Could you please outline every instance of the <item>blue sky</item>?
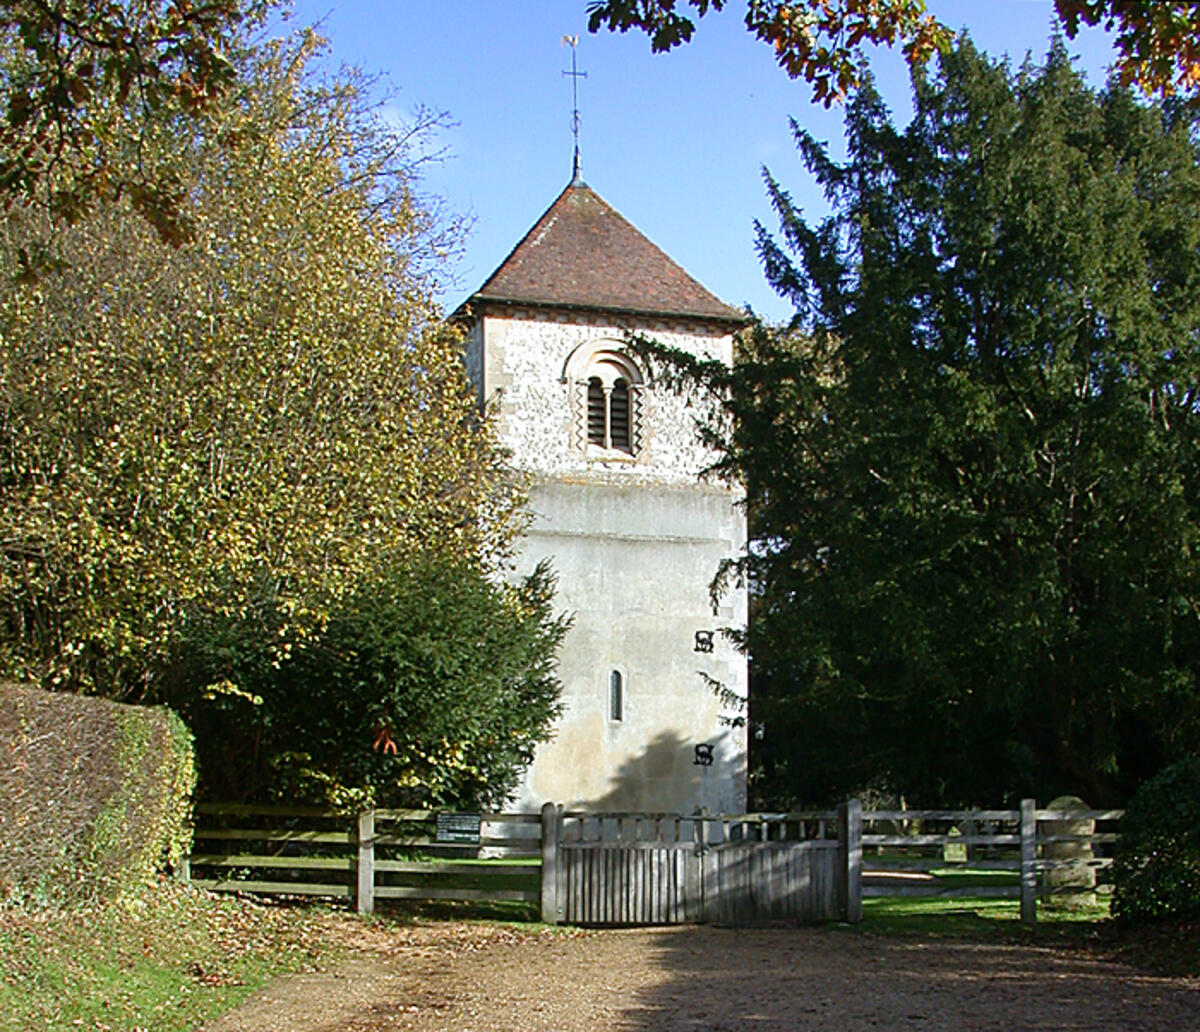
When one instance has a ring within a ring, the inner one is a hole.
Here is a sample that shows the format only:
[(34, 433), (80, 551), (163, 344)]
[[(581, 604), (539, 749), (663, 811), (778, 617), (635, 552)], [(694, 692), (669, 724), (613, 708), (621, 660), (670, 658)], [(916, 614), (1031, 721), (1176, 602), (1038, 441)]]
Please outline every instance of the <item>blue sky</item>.
[[(792, 81), (775, 65), (770, 50), (747, 33), (734, 0), (726, 12), (702, 19), (692, 42), (668, 54), (652, 55), (645, 35), (586, 32), (586, 0), (295, 0), (293, 20), (321, 24), (334, 60), (385, 74), (396, 89), (400, 118), (420, 104), (449, 113), (456, 125), (441, 135), (450, 157), (425, 172), (424, 189), (475, 220), (442, 302), (451, 309), (483, 282), (570, 180), (572, 155), (570, 57), (562, 35), (579, 34), (581, 141), (584, 180), (712, 291), (735, 307), (747, 304), (769, 319), (784, 320), (791, 311), (767, 288), (753, 250), (753, 219), (774, 225), (760, 175), (765, 164), (807, 212), (816, 217), (828, 209), (797, 159), (787, 122), (791, 116), (840, 153), (841, 112), (811, 104), (806, 86)], [(966, 28), (981, 49), (1020, 61), (1028, 51), (1039, 59), (1047, 49), (1053, 15), (1052, 0), (931, 0), (928, 7), (953, 29)], [(870, 59), (882, 92), (902, 122), (910, 112), (907, 70), (898, 53), (874, 49)], [(1112, 56), (1111, 37), (1092, 29), (1069, 46), (1093, 82), (1100, 85)]]

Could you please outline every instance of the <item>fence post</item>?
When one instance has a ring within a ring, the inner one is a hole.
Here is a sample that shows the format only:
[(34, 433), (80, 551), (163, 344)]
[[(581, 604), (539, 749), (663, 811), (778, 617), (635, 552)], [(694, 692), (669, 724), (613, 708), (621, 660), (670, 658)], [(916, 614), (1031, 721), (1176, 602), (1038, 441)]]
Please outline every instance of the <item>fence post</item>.
[(541, 809), (541, 921), (548, 924), (559, 924), (558, 889), (558, 849), (559, 825), (557, 809), (553, 802), (546, 802)]
[(373, 914), (374, 898), (374, 866), (375, 810), (368, 810), (359, 814), (357, 831), (358, 843), (357, 881), (356, 901), (358, 914)]
[(839, 903), (844, 921), (851, 923), (860, 923), (863, 917), (862, 894), (862, 808), (859, 799), (851, 799), (838, 807), (838, 847), (839, 851), (838, 888)]
[(689, 876), (688, 883), (688, 910), (685, 916), (687, 920), (698, 923), (708, 922), (708, 895), (715, 891), (715, 886), (706, 886), (707, 848), (707, 828), (705, 819), (708, 814), (708, 807), (699, 807), (696, 812), (693, 822), (693, 854), (687, 859)]
[(1036, 923), (1037, 915), (1036, 884), (1037, 879), (1036, 868), (1037, 834), (1036, 801), (1032, 799), (1022, 799), (1020, 805), (1020, 849), (1021, 853), (1020, 886), (1020, 919), (1023, 924), (1031, 926)]

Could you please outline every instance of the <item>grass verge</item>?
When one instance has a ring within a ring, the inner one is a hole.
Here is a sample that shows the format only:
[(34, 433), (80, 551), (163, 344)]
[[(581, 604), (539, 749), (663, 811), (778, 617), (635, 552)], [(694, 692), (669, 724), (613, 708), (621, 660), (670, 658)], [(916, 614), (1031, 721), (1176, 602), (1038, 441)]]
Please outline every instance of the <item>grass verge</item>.
[(9, 908), (0, 911), (0, 1030), (69, 1030), (82, 1028), (106, 1032), (178, 1032), (195, 1028), (238, 1003), (277, 974), (314, 966), (324, 953), (320, 922), (311, 910), (219, 898), (175, 883), (161, 882), (121, 901), (63, 910)]
[(540, 904), (515, 901), (387, 900), (377, 902), (377, 910), (381, 916), (402, 923), (417, 921), (468, 921), (509, 924), (540, 925)]
[(1032, 929), (1020, 924), (1019, 900), (968, 897), (934, 898), (906, 897), (877, 897), (864, 900), (863, 931), (891, 935), (912, 935), (930, 938), (947, 937), (989, 937), (1006, 935), (1077, 936), (1085, 937), (1096, 930), (1101, 923), (1107, 924), (1109, 915), (1107, 901), (1093, 907), (1067, 908), (1039, 907), (1038, 924)]
[(910, 936), (930, 940), (954, 938), (982, 941), (1008, 941), (1091, 950), (1157, 974), (1175, 976), (1200, 976), (1200, 920), (1170, 919), (1131, 925), (1110, 919), (1107, 901), (1095, 907), (1074, 908), (1039, 906), (1037, 924), (1032, 928), (1021, 925), (1017, 900), (960, 897), (947, 899), (882, 897), (865, 899), (862, 932), (893, 936)]

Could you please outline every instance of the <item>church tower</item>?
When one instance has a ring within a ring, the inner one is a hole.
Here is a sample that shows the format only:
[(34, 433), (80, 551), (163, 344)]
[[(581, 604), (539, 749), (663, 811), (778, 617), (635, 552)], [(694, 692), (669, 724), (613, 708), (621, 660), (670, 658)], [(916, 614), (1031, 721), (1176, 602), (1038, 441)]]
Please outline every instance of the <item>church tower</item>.
[(626, 332), (640, 333), (694, 354), (732, 362), (732, 333), (747, 322), (741, 314), (711, 295), (577, 176), (457, 315), (468, 322), (467, 369), (481, 401), (497, 414), (499, 435), (516, 467), (530, 474), (532, 522), (520, 549), (518, 574), (549, 558), (558, 577), (557, 607), (575, 618), (558, 657), (564, 709), (552, 740), (540, 746), (515, 802), (530, 811), (551, 800), (571, 808), (652, 812), (740, 812), (745, 806), (746, 738), (721, 700), (716, 684), (745, 699), (747, 684), (746, 659), (718, 632), (746, 624), (746, 591), (733, 587), (714, 610), (708, 587), (722, 560), (738, 555), (746, 543), (745, 519), (735, 491), (697, 476), (713, 457), (697, 442), (686, 399), (654, 383), (643, 363), (624, 346)]

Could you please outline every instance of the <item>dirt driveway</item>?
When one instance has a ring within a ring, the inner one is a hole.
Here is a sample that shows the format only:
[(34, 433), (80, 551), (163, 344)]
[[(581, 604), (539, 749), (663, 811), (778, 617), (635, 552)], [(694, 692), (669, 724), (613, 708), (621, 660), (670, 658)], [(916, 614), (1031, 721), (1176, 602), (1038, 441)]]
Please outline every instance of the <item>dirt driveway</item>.
[(1030, 946), (878, 937), (834, 928), (736, 930), (709, 927), (575, 933), (450, 924), (386, 929), (346, 925), (352, 951), (333, 971), (281, 979), (204, 1032), (443, 1032), (616, 1032), (766, 1032), (770, 1030), (919, 1030), (929, 1032), (1054, 1030), (1188, 1032), (1200, 1031), (1200, 980), (1155, 978), (1079, 952)]

